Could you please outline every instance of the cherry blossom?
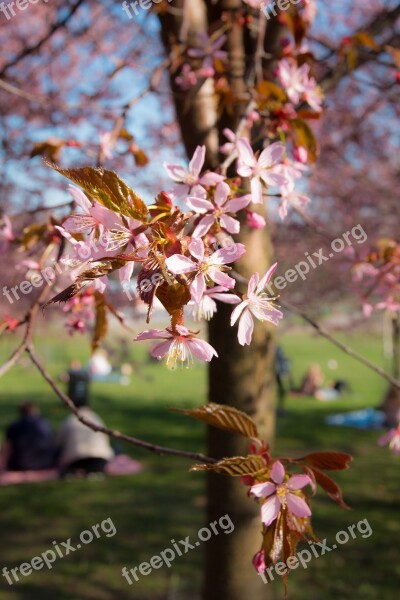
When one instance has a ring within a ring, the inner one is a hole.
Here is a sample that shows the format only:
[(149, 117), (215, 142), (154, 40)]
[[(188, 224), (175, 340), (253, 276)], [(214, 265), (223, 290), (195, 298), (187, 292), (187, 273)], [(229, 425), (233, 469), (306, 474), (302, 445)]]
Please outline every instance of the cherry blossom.
[(114, 229), (122, 225), (122, 221), (120, 217), (111, 211), (96, 202), (92, 205), (91, 201), (87, 197), (80, 189), (72, 185), (69, 185), (69, 191), (77, 205), (81, 208), (82, 212), (77, 214), (70, 215), (63, 223), (63, 229), (71, 234), (93, 233), (97, 232), (101, 235), (105, 231)]
[(198, 58), (203, 59), (202, 68), (208, 69), (212, 70), (212, 74), (214, 74), (213, 64), (214, 60), (226, 60), (227, 56), (227, 52), (220, 49), (225, 43), (227, 39), (227, 35), (222, 35), (213, 41), (205, 32), (198, 35), (199, 48), (190, 48), (188, 51), (188, 55), (193, 58)]
[(287, 186), (281, 188), (281, 203), (278, 210), (280, 218), (283, 220), (285, 219), (288, 213), (288, 208), (290, 205), (294, 207), (303, 208), (307, 206), (311, 201), (309, 197), (304, 194), (295, 191), (293, 181)]
[(400, 454), (400, 425), (396, 428), (392, 429), (386, 433), (377, 441), (380, 446), (384, 446), (388, 445), (391, 450), (392, 450), (395, 455)]
[(240, 298), (232, 293), (227, 293), (228, 289), (222, 286), (217, 286), (206, 289), (199, 303), (192, 301), (188, 305), (192, 307), (192, 316), (195, 321), (205, 320), (210, 321), (213, 316), (217, 311), (217, 300), (227, 304), (236, 304), (240, 303)]
[(193, 357), (194, 356), (201, 361), (210, 362), (214, 356), (218, 357), (214, 348), (207, 342), (197, 338), (195, 334), (189, 331), (186, 327), (177, 325), (174, 329), (168, 329), (163, 330), (153, 329), (144, 331), (137, 336), (133, 341), (154, 340), (165, 340), (155, 346), (151, 351), (151, 355), (159, 360), (167, 356), (166, 364), (169, 368), (175, 369), (178, 362), (182, 366), (186, 365), (188, 367), (194, 362)]
[(218, 250), (210, 255), (206, 255), (204, 243), (201, 239), (192, 238), (188, 248), (190, 253), (195, 260), (194, 261), (184, 255), (176, 254), (166, 259), (166, 265), (169, 271), (175, 275), (190, 274), (194, 274), (195, 278), (190, 285), (190, 290), (192, 298), (195, 302), (199, 303), (206, 289), (209, 280), (228, 289), (232, 289), (235, 285), (235, 280), (223, 272), (227, 269), (226, 264), (232, 263), (238, 260), (245, 252), (245, 248), (243, 244), (234, 244)]
[(307, 101), (312, 108), (319, 113), (322, 109), (321, 107), (322, 101), (322, 95), (314, 78), (309, 76), (310, 66), (306, 63), (299, 67), (295, 61), (290, 61), (287, 59), (281, 59), (278, 64), (277, 75), (279, 80), (283, 86), (290, 100), (296, 105), (302, 100)]
[(246, 138), (240, 138), (237, 143), (239, 158), (237, 171), (240, 176), (251, 178), (251, 183), (252, 201), (255, 203), (262, 203), (263, 198), (262, 181), (266, 186), (273, 185), (282, 186), (289, 182), (286, 177), (280, 173), (277, 167), (282, 161), (285, 149), (284, 145), (280, 142), (274, 143), (264, 149), (258, 159), (257, 159), (249, 142)]
[(311, 516), (311, 511), (308, 505), (302, 497), (295, 492), (313, 483), (308, 475), (296, 475), (292, 476), (286, 481), (286, 474), (284, 466), (280, 461), (276, 461), (272, 466), (271, 475), (271, 481), (260, 483), (251, 487), (250, 493), (258, 498), (267, 498), (261, 507), (262, 521), (268, 527), (277, 517), (282, 509), (287, 509), (289, 513), (302, 518)]
[(262, 321), (267, 321), (275, 325), (279, 325), (279, 320), (283, 318), (283, 314), (274, 305), (271, 298), (266, 295), (264, 291), (277, 267), (276, 262), (267, 272), (261, 280), (258, 273), (254, 274), (249, 281), (247, 295), (243, 302), (235, 308), (231, 316), (231, 325), (233, 326), (239, 318), (238, 339), (241, 346), (250, 345), (252, 338), (254, 327), (254, 323), (253, 316)]
[(257, 229), (261, 229), (266, 226), (266, 222), (265, 218), (261, 215), (255, 212), (250, 211), (246, 211), (246, 214), (247, 224), (250, 228)]
[(205, 161), (206, 147), (204, 146), (198, 146), (189, 164), (189, 168), (187, 169), (180, 165), (164, 163), (164, 167), (172, 180), (179, 185), (175, 186), (171, 193), (178, 198), (185, 198), (195, 186), (202, 185), (215, 185), (219, 182), (224, 180), (223, 176), (211, 172), (206, 174), (201, 177), (200, 175)]
[(211, 227), (215, 224), (217, 224), (231, 234), (237, 234), (240, 230), (240, 223), (227, 213), (236, 213), (246, 207), (251, 201), (251, 196), (247, 195), (229, 200), (228, 199), (231, 192), (229, 185), (224, 182), (220, 182), (217, 186), (214, 198), (214, 204), (210, 201), (206, 199), (207, 193), (205, 189), (200, 186), (196, 186), (196, 196), (190, 196), (186, 203), (194, 212), (204, 216), (198, 224), (193, 234), (194, 237), (199, 238), (207, 234)]
[(186, 91), (192, 87), (197, 84), (198, 78), (196, 73), (189, 64), (184, 64), (181, 71), (181, 74), (174, 79), (176, 83), (181, 90)]
[(224, 136), (228, 139), (228, 142), (224, 144), (220, 147), (220, 152), (225, 155), (231, 155), (236, 149), (238, 138), (236, 134), (231, 129), (227, 128), (226, 127), (223, 131)]

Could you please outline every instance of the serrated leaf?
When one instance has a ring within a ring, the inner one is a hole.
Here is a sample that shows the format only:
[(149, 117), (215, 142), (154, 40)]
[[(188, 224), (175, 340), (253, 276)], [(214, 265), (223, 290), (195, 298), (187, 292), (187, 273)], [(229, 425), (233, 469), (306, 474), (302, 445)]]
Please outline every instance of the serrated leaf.
[(364, 31), (359, 31), (354, 35), (353, 40), (360, 45), (363, 46), (370, 48), (376, 51), (377, 51), (381, 48), (370, 34)]
[(327, 493), (332, 499), (345, 509), (351, 508), (344, 502), (342, 492), (340, 488), (333, 479), (328, 476), (317, 468), (310, 467), (310, 469), (313, 473), (317, 484), (321, 486)]
[(268, 81), (262, 81), (257, 84), (256, 89), (261, 98), (259, 100), (265, 101), (271, 98), (276, 99), (282, 102), (286, 102), (286, 94), (282, 88), (272, 82)]
[(43, 309), (52, 304), (59, 303), (64, 303), (76, 296), (85, 286), (91, 283), (95, 280), (109, 274), (115, 270), (119, 269), (125, 265), (125, 261), (120, 261), (116, 259), (110, 259), (109, 261), (96, 264), (93, 268), (87, 270), (78, 276), (75, 282), (53, 298), (44, 305)]
[(248, 415), (237, 409), (229, 406), (212, 403), (207, 404), (198, 408), (187, 410), (176, 409), (176, 412), (186, 415), (218, 428), (250, 438), (257, 439), (258, 435), (257, 427), (252, 419)]
[(142, 199), (135, 193), (131, 187), (127, 184), (114, 172), (101, 168), (87, 167), (72, 169), (63, 169), (51, 163), (46, 164), (78, 185), (92, 198), (96, 200), (107, 208), (119, 214), (139, 220), (146, 223), (148, 216), (148, 210), (146, 205)]
[(212, 471), (220, 474), (238, 477), (249, 475), (252, 476), (261, 475), (267, 468), (264, 461), (260, 455), (250, 455), (246, 457), (237, 457), (224, 459), (214, 464), (207, 464), (195, 465), (191, 467), (190, 471)]
[(304, 463), (309, 466), (325, 470), (344, 470), (348, 469), (354, 457), (346, 453), (334, 452), (318, 452), (309, 454), (296, 460), (293, 462)]

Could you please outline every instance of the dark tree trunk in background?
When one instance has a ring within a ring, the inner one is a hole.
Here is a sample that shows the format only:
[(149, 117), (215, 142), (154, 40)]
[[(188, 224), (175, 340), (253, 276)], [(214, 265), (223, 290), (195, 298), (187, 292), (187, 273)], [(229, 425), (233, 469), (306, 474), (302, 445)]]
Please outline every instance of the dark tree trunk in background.
[[(390, 387), (386, 394), (382, 408), (386, 416), (386, 424), (390, 427), (396, 427), (400, 421), (400, 390), (394, 387)], [(392, 335), (393, 357), (393, 363), (392, 374), (396, 379), (400, 379), (400, 317), (397, 316), (392, 318)]]
[[(272, 328), (260, 323), (256, 324), (252, 346), (243, 348), (237, 342), (237, 329), (230, 326), (231, 307), (220, 304), (217, 313), (209, 326), (209, 340), (221, 358), (212, 361), (209, 370), (209, 401), (233, 406), (248, 413), (256, 419), (262, 437), (269, 442), (273, 440), (275, 424), (275, 386), (274, 365), (275, 347)], [(237, 479), (211, 475), (207, 479), (207, 522), (213, 522), (228, 513), (236, 527), (233, 534), (214, 536), (206, 545), (206, 567), (204, 589), (204, 600), (266, 600), (266, 587), (251, 565), (252, 556), (261, 546), (261, 524), (259, 507), (247, 497), (247, 489)], [(205, 144), (207, 148), (207, 168), (214, 168), (219, 162), (218, 149), (223, 140), (222, 130), (226, 127), (236, 130), (246, 108), (246, 102), (236, 102), (232, 115), (224, 113), (218, 117), (213, 94), (213, 81), (208, 81), (192, 99), (190, 92), (182, 94), (171, 81), (177, 114), (187, 155), (191, 157), (197, 145)], [(229, 78), (234, 97), (243, 99), (246, 89), (245, 78), (254, 58), (255, 40), (244, 39), (243, 28), (239, 23), (228, 30)], [(243, 223), (236, 241), (246, 243), (247, 253), (235, 267), (238, 273), (247, 279), (256, 271), (263, 275), (272, 263), (269, 230), (251, 230)], [(223, 11), (235, 11), (241, 7), (241, 0), (222, 0), (217, 3), (197, 1), (186, 4), (190, 7), (187, 17), (188, 40), (196, 39), (196, 33), (208, 30), (208, 24), (217, 21)], [(210, 428), (208, 434), (208, 454), (215, 457), (236, 456), (248, 453), (248, 442), (238, 437)], [(168, 51), (172, 38), (180, 31), (182, 22), (169, 14), (161, 17), (163, 41)], [(278, 41), (279, 30), (276, 23), (271, 22), (271, 31), (266, 35), (265, 50), (272, 51)], [(246, 286), (239, 286), (245, 292)]]

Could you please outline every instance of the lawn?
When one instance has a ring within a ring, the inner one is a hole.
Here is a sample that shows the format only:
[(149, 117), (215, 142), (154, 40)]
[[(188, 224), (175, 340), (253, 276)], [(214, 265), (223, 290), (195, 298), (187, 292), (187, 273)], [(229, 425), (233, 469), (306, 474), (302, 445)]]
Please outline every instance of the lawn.
[[(122, 566), (133, 567), (171, 545), (170, 540), (197, 536), (198, 529), (204, 525), (204, 476), (188, 473), (188, 462), (181, 459), (160, 458), (123, 445), (123, 450), (144, 463), (145, 470), (139, 475), (102, 481), (64, 482), (0, 488), (1, 567), (12, 568), (51, 548), (53, 541), (76, 540), (80, 532), (111, 517), (117, 531), (116, 535), (99, 539), (54, 564), (53, 570), (39, 570), (11, 587), (1, 577), (0, 600), (51, 598), (62, 600), (158, 600), (163, 597), (178, 600), (199, 600), (202, 555), (200, 547), (175, 561), (171, 570), (164, 567), (129, 587), (121, 575)], [(321, 403), (312, 399), (288, 399), (286, 416), (279, 419), (277, 453), (298, 455), (313, 449), (338, 449), (352, 453), (355, 458), (353, 469), (337, 476), (352, 511), (343, 511), (320, 492), (314, 504), (314, 528), (321, 539), (326, 537), (332, 546), (336, 533), (366, 518), (374, 533), (366, 540), (360, 535), (327, 555), (312, 561), (307, 570), (298, 569), (290, 575), (290, 599), (295, 600), (323, 599), (396, 600), (400, 583), (397, 544), (399, 531), (398, 470), (399, 460), (376, 446), (377, 433), (324, 425), (327, 414), (379, 404), (386, 385), (378, 377), (322, 340), (302, 331), (281, 339), (285, 350), (292, 359), (297, 382), (311, 362), (319, 362), (329, 378), (344, 378), (350, 382), (352, 390), (335, 403)], [(206, 372), (200, 365), (188, 371), (170, 372), (163, 365), (147, 362), (145, 350), (135, 347), (131, 357), (142, 365), (128, 387), (111, 384), (94, 385), (92, 390), (93, 406), (111, 426), (156, 443), (199, 451), (204, 451), (204, 426), (167, 411), (170, 406), (192, 406), (204, 403), (206, 396)], [(24, 362), (0, 381), (0, 423), (3, 428), (14, 416), (16, 404), (29, 398), (37, 401), (56, 427), (66, 417), (66, 411), (29, 364)], [(57, 376), (74, 356), (86, 361), (88, 351), (83, 338), (60, 342), (60, 334), (40, 341), (39, 353), (48, 363), (52, 373)], [(346, 340), (371, 359), (383, 364), (380, 339), (355, 333)], [(266, 598), (283, 598), (281, 583), (275, 582), (266, 588)], [(1, 343), (0, 360), (7, 355), (11, 348), (9, 341)], [(334, 358), (339, 364), (333, 373), (327, 365)], [(244, 552), (244, 569), (251, 557)]]

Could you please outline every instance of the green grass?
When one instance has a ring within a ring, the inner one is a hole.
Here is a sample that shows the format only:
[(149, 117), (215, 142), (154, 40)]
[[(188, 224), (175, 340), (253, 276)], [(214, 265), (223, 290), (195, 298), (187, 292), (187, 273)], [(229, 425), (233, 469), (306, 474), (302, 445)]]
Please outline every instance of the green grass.
[[(112, 538), (103, 537), (55, 564), (52, 570), (38, 571), (10, 588), (1, 577), (0, 600), (30, 600), (55, 597), (60, 600), (157, 600), (168, 597), (177, 600), (198, 600), (201, 581), (202, 555), (200, 548), (178, 559), (171, 569), (162, 568), (130, 588), (121, 576), (122, 566), (133, 567), (157, 554), (174, 540), (196, 535), (197, 530), (204, 525), (204, 476), (188, 473), (188, 462), (181, 459), (157, 457), (124, 445), (123, 450), (144, 463), (146, 469), (139, 475), (96, 482), (53, 482), (0, 489), (0, 568), (16, 566), (51, 548), (53, 540), (77, 539), (81, 531), (111, 516), (118, 533)], [(295, 376), (298, 381), (311, 362), (319, 362), (329, 378), (349, 379), (353, 390), (334, 403), (321, 403), (312, 399), (288, 399), (286, 416), (279, 419), (277, 453), (297, 455), (316, 449), (338, 449), (352, 453), (355, 458), (353, 469), (336, 476), (353, 511), (343, 511), (320, 492), (314, 503), (314, 528), (319, 537), (333, 544), (336, 533), (367, 517), (374, 532), (370, 538), (357, 537), (328, 555), (312, 561), (307, 570), (295, 570), (290, 577), (290, 597), (294, 600), (324, 599), (393, 600), (399, 596), (400, 568), (396, 559), (400, 526), (398, 518), (398, 459), (376, 446), (377, 433), (323, 425), (328, 414), (380, 404), (386, 384), (365, 368), (342, 354), (323, 340), (299, 333), (283, 337), (284, 348), (293, 360)], [(166, 410), (172, 406), (195, 406), (206, 400), (206, 372), (202, 367), (180, 372), (170, 372), (162, 365), (147, 362), (144, 348), (134, 346), (131, 356), (145, 365), (127, 388), (112, 384), (94, 385), (92, 390), (93, 406), (111, 426), (156, 443), (199, 451), (204, 451), (204, 427)], [(66, 417), (66, 411), (29, 364), (25, 362), (2, 379), (0, 391), (0, 423), (3, 427), (14, 417), (16, 404), (28, 398), (37, 401), (56, 427)], [(86, 361), (88, 352), (83, 338), (63, 341), (55, 336), (41, 340), (38, 352), (49, 364), (51, 373), (57, 376), (74, 356)], [(357, 335), (347, 341), (370, 358), (382, 364), (379, 339)], [(282, 598), (282, 585), (275, 582), (266, 588), (266, 598)], [(331, 358), (338, 361), (338, 370), (330, 372), (326, 364)], [(0, 361), (11, 349), (9, 341), (1, 346)], [(251, 558), (244, 550), (243, 570)]]

